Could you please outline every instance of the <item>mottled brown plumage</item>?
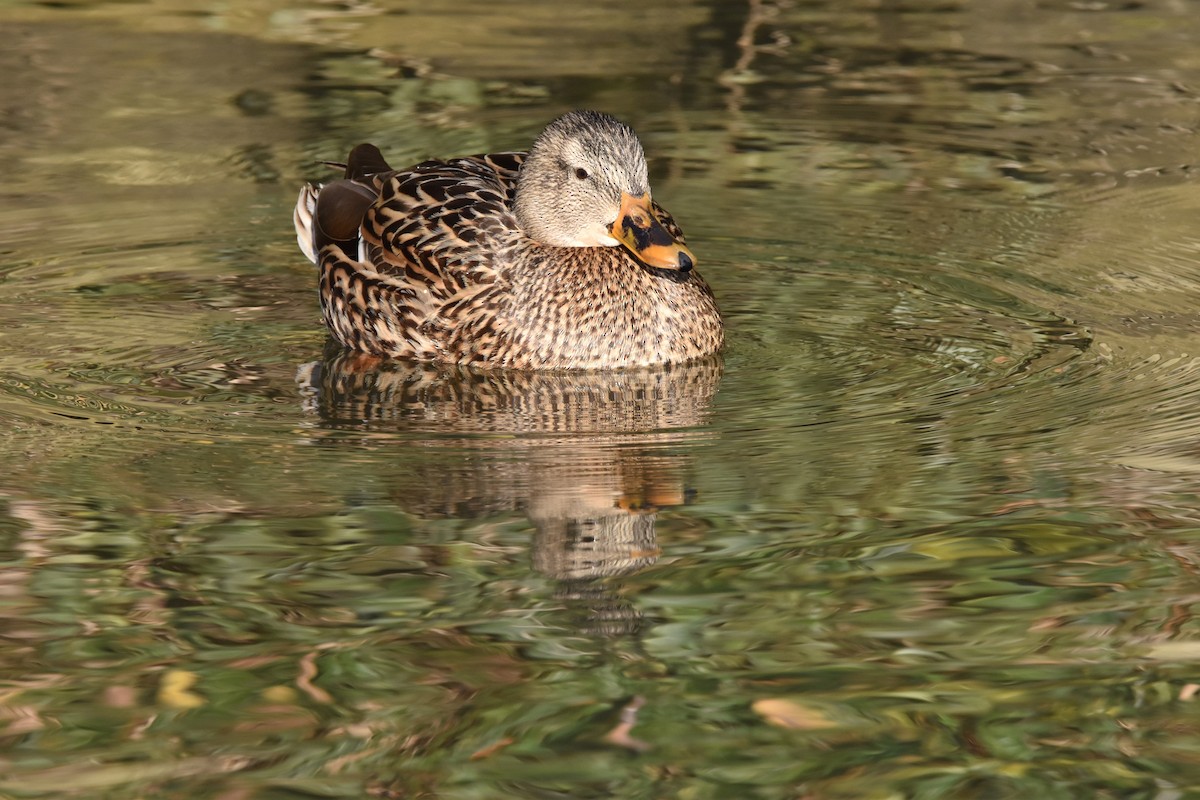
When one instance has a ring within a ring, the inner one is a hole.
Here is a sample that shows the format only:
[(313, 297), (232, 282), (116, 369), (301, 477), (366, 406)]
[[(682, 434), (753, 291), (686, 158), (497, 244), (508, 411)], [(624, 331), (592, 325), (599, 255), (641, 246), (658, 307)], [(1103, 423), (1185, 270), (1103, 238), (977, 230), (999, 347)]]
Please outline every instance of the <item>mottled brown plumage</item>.
[(428, 162), (393, 172), (373, 145), (360, 145), (350, 153), (344, 178), (321, 187), (305, 186), (297, 202), (295, 222), (300, 247), (320, 268), (320, 300), (330, 333), (346, 347), (370, 354), (431, 361), (527, 368), (620, 368), (693, 359), (719, 350), (723, 342), (722, 322), (708, 285), (692, 268), (694, 260), (671, 216), (651, 201), (641, 147), (631, 130), (607, 115), (575, 111), (549, 125), (529, 153), (502, 153)]

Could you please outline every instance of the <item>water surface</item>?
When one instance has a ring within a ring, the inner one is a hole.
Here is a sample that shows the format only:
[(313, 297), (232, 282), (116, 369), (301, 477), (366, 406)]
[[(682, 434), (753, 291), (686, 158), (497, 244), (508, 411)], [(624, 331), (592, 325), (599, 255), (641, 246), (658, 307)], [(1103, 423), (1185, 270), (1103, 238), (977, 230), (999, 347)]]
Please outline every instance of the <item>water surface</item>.
[[(743, 3), (455, 4), (453, 13), (411, 4), (16, 3), (3, 7), (0, 217), (0, 430), (0, 636), (0, 796), (89, 798), (496, 797), (796, 798), (1191, 797), (1200, 795), (1200, 734), (1195, 723), (1200, 635), (1190, 607), (1200, 565), (1200, 359), (1196, 168), (1200, 17), (1191, 3)], [(372, 366), (325, 347), (311, 267), (297, 251), (289, 217), (297, 188), (359, 141), (376, 141), (392, 161), (526, 147), (545, 121), (577, 105), (611, 111), (644, 134), (656, 197), (680, 220), (727, 317), (729, 345), (719, 359), (665, 369), (587, 375), (490, 373), (400, 364)]]

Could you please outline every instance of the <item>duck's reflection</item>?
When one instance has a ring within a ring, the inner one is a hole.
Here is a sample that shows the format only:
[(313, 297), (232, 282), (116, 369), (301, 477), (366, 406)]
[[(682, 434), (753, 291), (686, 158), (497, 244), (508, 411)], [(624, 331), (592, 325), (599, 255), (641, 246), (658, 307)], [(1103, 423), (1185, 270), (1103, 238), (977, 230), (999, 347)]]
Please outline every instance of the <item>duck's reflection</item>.
[(532, 560), (535, 570), (559, 582), (559, 597), (586, 612), (581, 628), (592, 633), (614, 635), (636, 630), (639, 620), (634, 608), (621, 601), (608, 580), (654, 564), (659, 554), (655, 526), (658, 510), (684, 504), (690, 495), (685, 481), (691, 452), (700, 438), (722, 373), (719, 357), (682, 365), (613, 372), (551, 372), (477, 371), (453, 366), (404, 363), (335, 352), (301, 369), (298, 378), (310, 408), (325, 429), (374, 435), (385, 430), (411, 436), (421, 456), (412, 458), (412, 483), (397, 491), (408, 511), (428, 515), (475, 516), (509, 509), (523, 510), (536, 529)]

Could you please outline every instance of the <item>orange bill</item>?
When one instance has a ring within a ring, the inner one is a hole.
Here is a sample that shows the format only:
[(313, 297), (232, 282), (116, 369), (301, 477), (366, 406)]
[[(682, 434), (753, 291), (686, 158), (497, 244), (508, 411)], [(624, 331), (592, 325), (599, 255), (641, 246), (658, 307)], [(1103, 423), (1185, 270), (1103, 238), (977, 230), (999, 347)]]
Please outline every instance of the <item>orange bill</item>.
[(653, 212), (649, 194), (645, 194), (635, 197), (623, 192), (621, 205), (617, 218), (610, 227), (610, 232), (637, 258), (648, 266), (685, 272), (695, 266), (695, 258), (689, 249), (666, 229)]

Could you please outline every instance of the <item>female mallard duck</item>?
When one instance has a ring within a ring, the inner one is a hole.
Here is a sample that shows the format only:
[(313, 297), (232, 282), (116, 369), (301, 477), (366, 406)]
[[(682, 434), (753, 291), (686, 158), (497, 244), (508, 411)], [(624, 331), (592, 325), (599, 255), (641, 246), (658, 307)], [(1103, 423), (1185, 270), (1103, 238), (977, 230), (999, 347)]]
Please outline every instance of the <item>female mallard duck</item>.
[(710, 289), (694, 269), (695, 260), (674, 220), (650, 198), (645, 155), (632, 129), (606, 114), (579, 110), (553, 121), (537, 139), (529, 153), (501, 153), (421, 163), (407, 170), (392, 171), (373, 145), (358, 145), (349, 155), (344, 178), (320, 187), (304, 186), (294, 216), (300, 248), (320, 269), (319, 292), (324, 319), (333, 335), (346, 347), (373, 355), (521, 368), (617, 368), (683, 361), (716, 352), (723, 344), (722, 322)]

